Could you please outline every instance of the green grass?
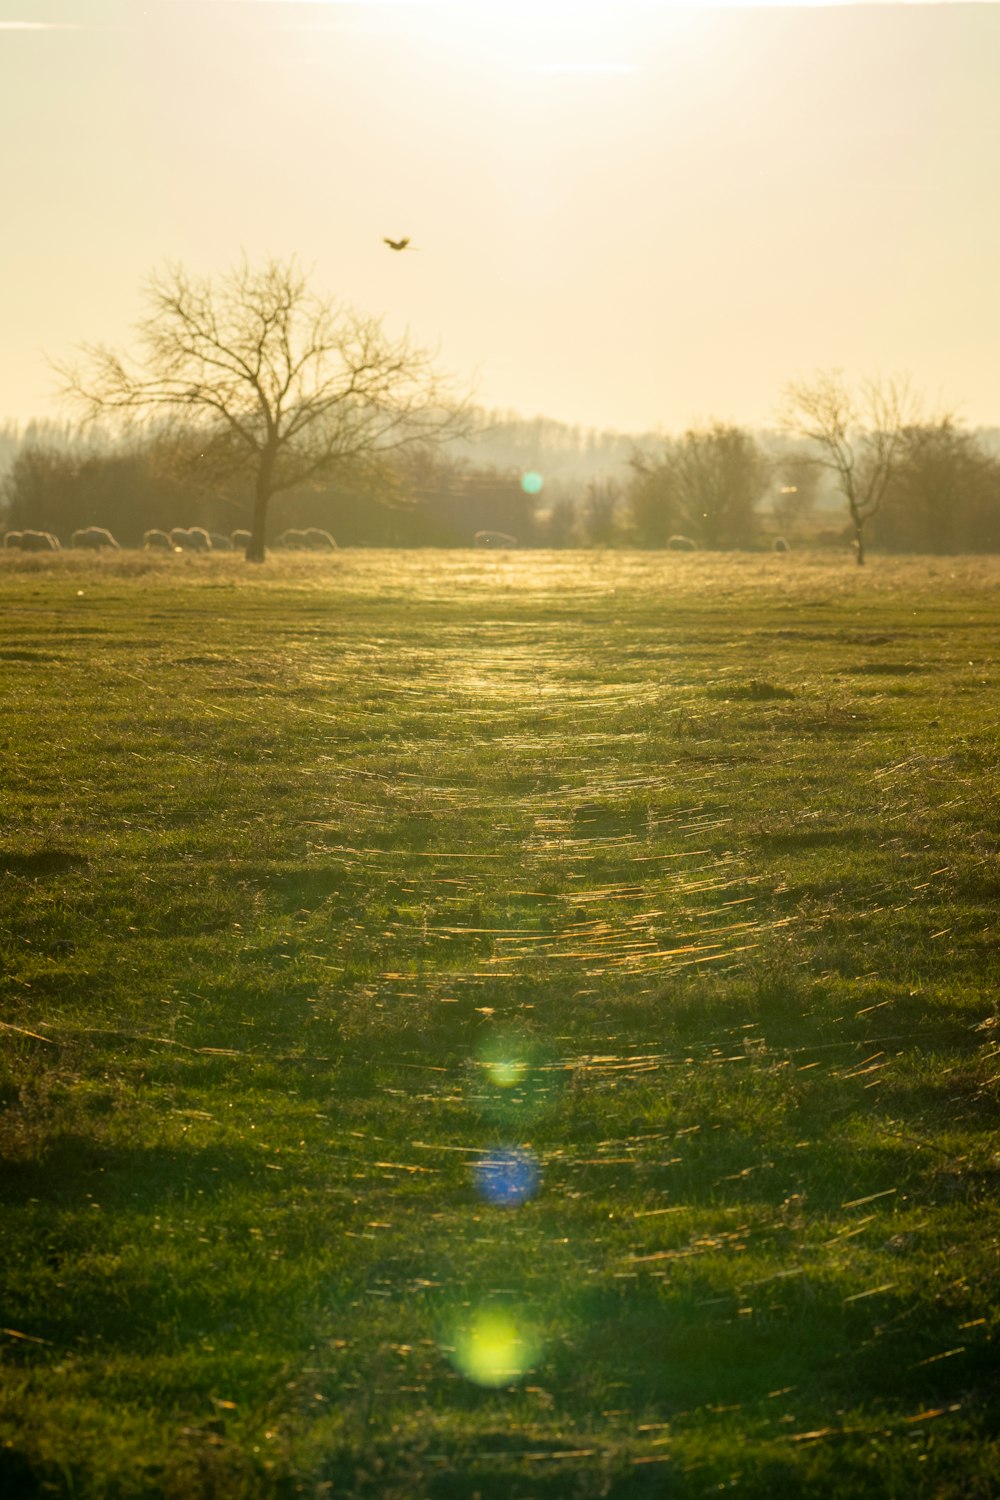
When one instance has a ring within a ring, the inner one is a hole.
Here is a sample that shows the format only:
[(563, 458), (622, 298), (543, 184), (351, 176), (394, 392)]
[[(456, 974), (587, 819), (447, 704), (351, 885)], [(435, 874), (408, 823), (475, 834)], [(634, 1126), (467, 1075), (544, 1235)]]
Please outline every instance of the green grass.
[[(999, 564), (990, 559), (852, 563), (827, 557), (347, 552), (248, 569), (237, 558), (0, 558), (5, 627), (0, 646), (0, 1489), (5, 1496), (360, 1497), (509, 1500), (713, 1495), (972, 1498), (1000, 1494), (997, 1369), (1000, 1020), (996, 1002), (997, 897), (1000, 892)], [(533, 1151), (543, 1174), (537, 1197), (517, 1209), (488, 1205), (474, 1190), (478, 1154), (508, 1147)]]

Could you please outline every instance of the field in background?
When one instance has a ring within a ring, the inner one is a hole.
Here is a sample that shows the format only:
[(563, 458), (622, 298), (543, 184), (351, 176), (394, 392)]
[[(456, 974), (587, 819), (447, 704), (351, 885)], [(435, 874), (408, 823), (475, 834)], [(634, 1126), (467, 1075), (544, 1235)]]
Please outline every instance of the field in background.
[(997, 900), (1000, 889), (999, 561), (747, 556), (344, 552), (248, 567), (239, 558), (0, 557), (0, 786), (0, 1489), (5, 1496), (440, 1497), (881, 1496), (984, 1500), (1000, 1488), (997, 1375), (1000, 1019), (996, 1002)]

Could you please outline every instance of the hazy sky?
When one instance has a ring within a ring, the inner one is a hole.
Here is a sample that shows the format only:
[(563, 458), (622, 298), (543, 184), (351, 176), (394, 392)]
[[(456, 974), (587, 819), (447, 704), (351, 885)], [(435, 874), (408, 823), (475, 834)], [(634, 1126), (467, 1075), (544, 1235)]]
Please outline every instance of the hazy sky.
[[(266, 254), (298, 255), (319, 288), (410, 331), (489, 405), (630, 431), (712, 417), (767, 424), (787, 378), (834, 365), (854, 374), (901, 372), (973, 423), (1000, 423), (1000, 4), (682, 8), (624, 0), (474, 0), (408, 4), (325, 0), (0, 0), (0, 118), (4, 147), (0, 420), (58, 413), (45, 355), (64, 358), (80, 340), (128, 342), (145, 275), (168, 258), (205, 272)], [(410, 235), (417, 251), (393, 254), (381, 237)]]

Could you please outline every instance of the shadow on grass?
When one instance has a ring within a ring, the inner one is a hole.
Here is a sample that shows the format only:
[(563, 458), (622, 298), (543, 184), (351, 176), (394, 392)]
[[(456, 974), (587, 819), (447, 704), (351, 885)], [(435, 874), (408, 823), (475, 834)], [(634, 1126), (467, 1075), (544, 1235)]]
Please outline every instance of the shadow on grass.
[(346, 888), (353, 889), (356, 882), (352, 874), (342, 866), (305, 864), (296, 867), (280, 866), (275, 868), (239, 866), (233, 872), (241, 884), (245, 882), (264, 894), (273, 898), (278, 909), (288, 913), (313, 910), (321, 906), (332, 896), (340, 893)]
[(845, 673), (851, 675), (909, 675), (926, 673), (929, 669), (926, 665), (910, 662), (875, 661), (842, 668)]
[(760, 833), (756, 840), (763, 848), (775, 851), (789, 851), (833, 847), (857, 848), (866, 846), (873, 849), (879, 847), (882, 835), (874, 824), (841, 828), (793, 828)]
[(0, 852), (0, 874), (18, 875), (27, 878), (35, 878), (60, 875), (86, 868), (89, 862), (86, 856), (66, 850), (47, 848), (26, 853)]
[(766, 1280), (727, 1290), (708, 1270), (688, 1273), (682, 1285), (640, 1277), (625, 1299), (603, 1288), (578, 1299), (571, 1311), (575, 1332), (547, 1361), (542, 1378), (547, 1388), (561, 1390), (561, 1406), (584, 1422), (601, 1402), (614, 1396), (614, 1405), (632, 1413), (653, 1410), (675, 1419), (697, 1409), (766, 1409), (773, 1392), (794, 1392), (792, 1406), (821, 1409), (857, 1403), (897, 1402), (907, 1407), (946, 1402), (994, 1383), (995, 1363), (988, 1340), (971, 1341), (951, 1361), (935, 1361), (945, 1336), (940, 1313), (932, 1307), (915, 1308), (912, 1295), (900, 1287), (872, 1297), (851, 1300), (838, 1280), (822, 1283), (783, 1272)]
[(11, 1207), (35, 1201), (72, 1209), (81, 1206), (99, 1186), (102, 1200), (112, 1207), (116, 1199), (127, 1200), (130, 1209), (144, 1209), (188, 1195), (193, 1189), (205, 1193), (231, 1189), (235, 1182), (262, 1180), (266, 1167), (258, 1154), (232, 1145), (199, 1147), (130, 1147), (105, 1143), (82, 1133), (65, 1132), (48, 1137), (43, 1154), (35, 1159), (0, 1158), (0, 1205)]

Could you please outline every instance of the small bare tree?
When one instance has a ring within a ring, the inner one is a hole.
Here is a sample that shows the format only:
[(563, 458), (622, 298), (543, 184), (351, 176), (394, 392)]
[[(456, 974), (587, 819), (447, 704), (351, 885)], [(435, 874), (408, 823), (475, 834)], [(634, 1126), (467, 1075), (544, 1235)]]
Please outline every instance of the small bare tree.
[(853, 528), (857, 564), (865, 564), (865, 527), (878, 510), (904, 452), (906, 428), (918, 419), (918, 403), (905, 378), (868, 379), (853, 393), (840, 372), (821, 372), (811, 381), (794, 381), (786, 386), (779, 420), (785, 429), (812, 441), (819, 450), (818, 463), (832, 471), (847, 504)]
[(202, 475), (242, 476), (252, 484), (254, 500), (248, 561), (263, 561), (269, 501), (276, 493), (331, 478), (342, 466), (377, 465), (395, 450), (445, 439), (465, 430), (465, 408), (434, 369), (429, 353), (383, 333), (381, 321), (314, 294), (296, 263), (271, 259), (254, 268), (245, 261), (217, 278), (192, 276), (178, 264), (152, 276), (144, 289), (148, 314), (137, 326), (141, 351), (134, 361), (102, 345), (84, 345), (85, 368), (55, 366), (63, 380), (63, 392), (89, 419), (112, 416), (155, 423), (159, 443), (194, 462)]

